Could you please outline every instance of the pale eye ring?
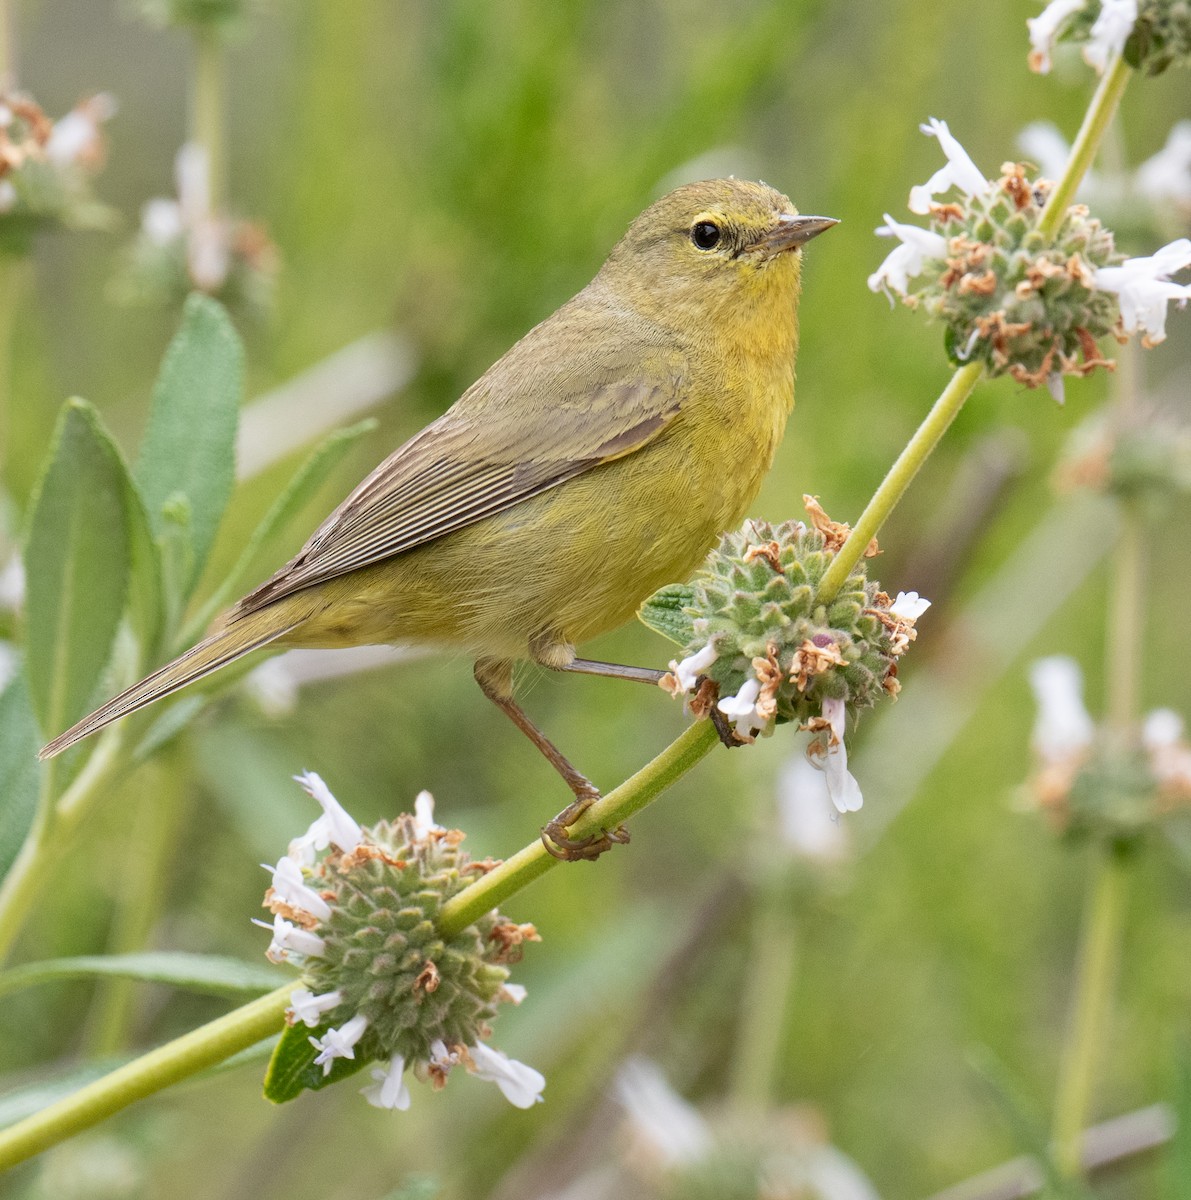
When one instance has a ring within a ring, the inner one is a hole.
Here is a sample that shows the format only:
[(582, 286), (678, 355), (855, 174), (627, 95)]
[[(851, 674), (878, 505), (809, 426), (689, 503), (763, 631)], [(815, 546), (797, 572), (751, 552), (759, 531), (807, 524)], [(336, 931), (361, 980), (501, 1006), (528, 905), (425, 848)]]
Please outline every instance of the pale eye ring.
[(709, 220), (703, 220), (695, 223), (690, 232), (690, 240), (696, 248), (706, 251), (714, 249), (720, 242), (722, 235), (720, 227), (714, 222)]

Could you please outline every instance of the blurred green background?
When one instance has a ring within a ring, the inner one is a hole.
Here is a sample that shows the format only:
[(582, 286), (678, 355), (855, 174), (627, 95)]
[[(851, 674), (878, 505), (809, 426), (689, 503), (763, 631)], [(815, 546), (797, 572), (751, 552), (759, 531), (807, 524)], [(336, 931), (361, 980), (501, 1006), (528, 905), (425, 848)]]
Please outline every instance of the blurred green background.
[[(888, 2), (627, 0), (359, 0), (298, 4), (275, 0), (257, 10), (228, 54), (229, 191), (236, 211), (266, 223), (284, 259), (272, 313), (236, 321), (247, 343), (250, 397), (273, 387), (373, 329), (397, 330), (417, 349), (416, 377), (375, 410), (381, 421), (309, 512), (308, 529), (391, 448), (440, 412), (507, 346), (587, 281), (632, 217), (675, 180), (710, 173), (760, 177), (843, 225), (807, 252), (796, 414), (754, 515), (774, 520), (801, 515), (801, 493), (815, 493), (838, 520), (855, 516), (948, 376), (940, 332), (865, 288), (888, 246), (871, 233), (940, 162), (917, 122), (942, 116), (988, 176), (1016, 153), (1016, 133), (1041, 116), (1073, 135), (1092, 85), (1085, 69), (1030, 76), (1024, 22), (1039, 5)], [(1093, 712), (1105, 687), (1103, 527), (1084, 519), (1078, 540), (1043, 538), (1023, 577), (1015, 559), (1054, 501), (1047, 477), (1067, 433), (1106, 399), (1105, 376), (1069, 383), (1065, 408), (1005, 380), (982, 386), (885, 531), (875, 572), (889, 591), (918, 588), (935, 601), (906, 669), (902, 702), (863, 722), (855, 740), (865, 809), (846, 819), (855, 858), (828, 881), (787, 891), (797, 968), (787, 1011), (774, 1015), (775, 1104), (809, 1103), (886, 1198), (922, 1196), (1017, 1151), (966, 1056), (973, 1046), (991, 1047), (1041, 1114), (1048, 1110), (1070, 989), (1085, 859), (1017, 805), (1033, 712), (1023, 666), (1040, 653), (1071, 652), (1084, 662)], [(259, 1099), (259, 1062), (154, 1099), (0, 1185), (11, 1196), (388, 1197), (412, 1174), (438, 1178), (450, 1198), (542, 1196), (613, 1153), (612, 1128), (592, 1124), (620, 1056), (630, 1047), (652, 1054), (689, 1098), (716, 1100), (732, 1086), (740, 1023), (751, 1002), (750, 882), (773, 866), (774, 779), (795, 741), (782, 730), (757, 748), (714, 756), (633, 824), (631, 848), (554, 872), (506, 908), (543, 934), (514, 975), (531, 999), (501, 1018), (494, 1042), (547, 1074), (546, 1102), (527, 1114), (508, 1109), (494, 1090), (460, 1077), (441, 1095), (417, 1087), (410, 1113), (376, 1112), (346, 1086), (274, 1110)], [(20, 960), (102, 951), (134, 918), (121, 903), (155, 839), (168, 846), (153, 897), (148, 945), (259, 956), (260, 871), (313, 816), (290, 774), (315, 769), (361, 821), (395, 813), (426, 787), (478, 857), (513, 853), (565, 802), (557, 779), (472, 682), (469, 662), (424, 659), (304, 688), (294, 712), (271, 719), (243, 693), (231, 696), (109, 803), (63, 860), (21, 944)], [(144, 200), (172, 192), (172, 159), (185, 134), (190, 45), (183, 34), (152, 31), (118, 3), (31, 0), (16, 4), (19, 80), (55, 116), (98, 88), (120, 99), (98, 193), (124, 216), (122, 230), (41, 238), (17, 315), (3, 480), (18, 530), (60, 403), (71, 394), (93, 400), (127, 448), (139, 438), (158, 361), (179, 314), (114, 305), (108, 283)], [(1096, 1109), (1102, 1117), (1169, 1096), (1190, 1023), (1191, 899), (1186, 852), (1155, 841), (1132, 898), (1117, 1010)], [(525, 671), (523, 703), (598, 785), (611, 787), (661, 749), (684, 725), (678, 706), (645, 689)], [(0, 1062), (10, 1084), (102, 1045), (103, 989), (64, 983), (4, 999)], [(1186, 505), (1154, 531), (1143, 703), (1191, 710), (1184, 595), (1191, 572)], [(1129, 163), (1152, 155), (1191, 104), (1183, 75), (1135, 81), (1123, 107), (1120, 144)], [(133, 1044), (148, 1047), (219, 1013), (226, 1003), (138, 987), (128, 1025)], [(220, 535), (213, 582), (293, 470), (294, 457), (242, 487)], [(1173, 315), (1168, 344), (1145, 360), (1148, 384), (1186, 409), (1191, 327)], [(586, 648), (591, 656), (663, 665), (673, 649), (643, 628), (628, 628)], [(103, 1192), (103, 1167), (114, 1155), (127, 1174)], [(1117, 1195), (1157, 1195), (1136, 1173)], [(985, 506), (978, 490), (1004, 474), (1005, 487)]]

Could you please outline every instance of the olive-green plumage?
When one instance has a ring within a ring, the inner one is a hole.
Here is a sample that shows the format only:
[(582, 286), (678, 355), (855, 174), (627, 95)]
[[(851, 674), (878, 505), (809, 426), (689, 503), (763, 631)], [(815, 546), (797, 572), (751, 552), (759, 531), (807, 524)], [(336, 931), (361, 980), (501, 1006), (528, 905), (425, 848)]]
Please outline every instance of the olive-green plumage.
[(718, 180), (686, 185), (663, 197), (637, 218), (590, 285), (516, 343), (446, 413), (389, 456), (330, 516), (291, 562), (233, 608), (212, 636), (92, 714), (44, 748), (46, 756), (262, 645), (329, 647), (401, 641), (441, 645), (476, 656), (486, 686), (507, 694), (514, 661), (527, 658), (557, 668), (573, 659), (575, 645), (630, 618), (643, 599), (664, 583), (687, 578), (722, 532), (739, 524), (770, 466), (793, 402), (801, 244), (835, 222), (797, 215), (788, 198), (763, 184)]

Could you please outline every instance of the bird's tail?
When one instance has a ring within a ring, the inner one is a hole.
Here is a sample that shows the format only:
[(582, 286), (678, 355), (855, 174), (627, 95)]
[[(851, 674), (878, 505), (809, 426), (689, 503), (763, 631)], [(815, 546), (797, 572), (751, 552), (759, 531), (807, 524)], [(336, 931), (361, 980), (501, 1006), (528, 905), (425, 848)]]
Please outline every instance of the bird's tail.
[(287, 622), (277, 606), (266, 608), (232, 622), (110, 700), (44, 746), (37, 756), (42, 760), (55, 756), (105, 726), (156, 701), (172, 694), (235, 660), (284, 636), (301, 623), (302, 615)]

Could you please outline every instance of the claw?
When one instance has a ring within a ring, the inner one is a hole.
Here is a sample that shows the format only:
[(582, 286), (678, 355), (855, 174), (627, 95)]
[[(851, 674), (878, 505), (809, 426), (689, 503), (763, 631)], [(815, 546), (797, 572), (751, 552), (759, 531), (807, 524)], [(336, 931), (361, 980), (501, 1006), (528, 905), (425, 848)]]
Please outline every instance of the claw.
[(576, 799), (541, 829), (542, 844), (548, 853), (562, 861), (594, 860), (616, 844), (626, 844), (629, 840), (629, 834), (622, 824), (612, 831), (603, 830), (582, 838), (573, 838), (568, 835), (568, 828), (601, 797), (593, 786), (576, 795)]

